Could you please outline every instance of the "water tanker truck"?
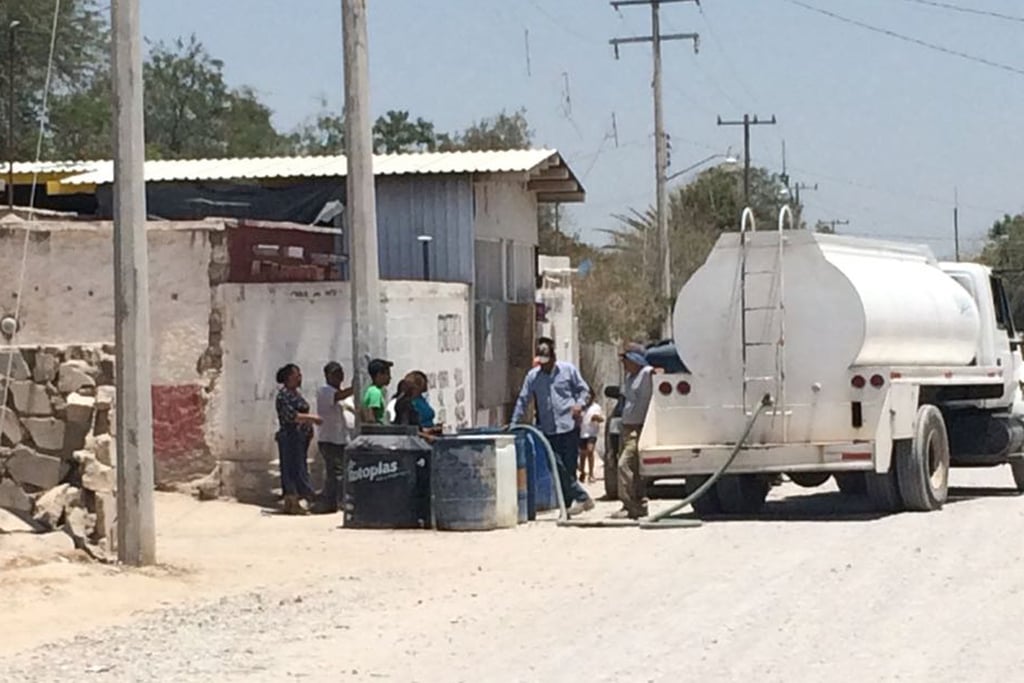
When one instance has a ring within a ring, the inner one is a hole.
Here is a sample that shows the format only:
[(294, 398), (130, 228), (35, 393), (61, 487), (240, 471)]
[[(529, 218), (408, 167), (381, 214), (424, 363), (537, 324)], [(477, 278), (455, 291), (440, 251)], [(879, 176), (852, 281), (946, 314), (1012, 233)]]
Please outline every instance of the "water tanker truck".
[(683, 287), (674, 307), (673, 334), (689, 373), (655, 375), (653, 396), (640, 442), (641, 475), (648, 479), (685, 478), (690, 492), (718, 477), (694, 505), (699, 513), (755, 513), (763, 506), (773, 478), (784, 473), (800, 485), (817, 486), (833, 477), (843, 493), (868, 496), (879, 510), (939, 510), (947, 499), (949, 468), (1010, 465), (1018, 489), (1024, 491), (1024, 405), (1021, 398), (1021, 350), (1001, 280), (986, 267), (975, 263), (938, 263), (928, 247), (789, 229), (792, 217), (784, 207), (776, 230), (756, 231), (752, 212), (745, 211), (741, 232), (723, 234), (703, 265)]

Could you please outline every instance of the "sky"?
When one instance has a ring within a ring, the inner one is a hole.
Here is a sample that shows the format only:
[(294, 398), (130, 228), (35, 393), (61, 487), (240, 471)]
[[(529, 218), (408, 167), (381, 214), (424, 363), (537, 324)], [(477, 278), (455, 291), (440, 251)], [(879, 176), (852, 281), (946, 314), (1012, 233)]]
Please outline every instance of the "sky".
[[(716, 118), (735, 119), (746, 113), (777, 119), (778, 125), (753, 128), (751, 150), (754, 163), (781, 172), (783, 140), (791, 181), (818, 187), (802, 192), (807, 221), (848, 221), (838, 232), (905, 239), (929, 244), (941, 258), (953, 256), (953, 194), (959, 194), (961, 252), (978, 252), (990, 225), (1004, 214), (1024, 211), (1021, 187), (1024, 141), (1019, 122), (1024, 106), (1024, 10), (1018, 0), (944, 0), (938, 3), (1009, 15), (1020, 20), (957, 11), (921, 0), (705, 0), (662, 4), (662, 33), (700, 33), (700, 51), (695, 55), (690, 41), (663, 44), (665, 121), (672, 145), (670, 174), (713, 155), (742, 153), (742, 128), (716, 126)], [(375, 115), (397, 108), (434, 122), (439, 130), (458, 130), (481, 118), (525, 107), (538, 146), (558, 148), (583, 182), (588, 200), (569, 209), (570, 221), (586, 240), (601, 243), (616, 214), (650, 205), (655, 194), (650, 45), (624, 45), (616, 61), (609, 38), (650, 34), (650, 10), (644, 7), (613, 8), (602, 0), (369, 0), (371, 106)], [(251, 85), (274, 112), (274, 124), (287, 131), (319, 111), (321, 100), (340, 110), (343, 82), (339, 0), (142, 0), (143, 32), (149, 40), (170, 40), (193, 33), (222, 61), (230, 86)], [(811, 7), (968, 56), (959, 56), (867, 29)]]

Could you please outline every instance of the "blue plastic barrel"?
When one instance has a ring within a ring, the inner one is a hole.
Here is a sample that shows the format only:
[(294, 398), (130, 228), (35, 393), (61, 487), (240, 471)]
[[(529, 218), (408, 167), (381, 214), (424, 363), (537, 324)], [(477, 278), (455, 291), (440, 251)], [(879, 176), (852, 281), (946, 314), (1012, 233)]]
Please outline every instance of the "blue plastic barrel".
[(551, 470), (547, 452), (545, 446), (536, 435), (531, 432), (526, 432), (533, 451), (533, 463), (535, 474), (534, 480), (535, 502), (535, 511), (546, 511), (558, 508), (557, 497), (555, 489), (555, 479)]

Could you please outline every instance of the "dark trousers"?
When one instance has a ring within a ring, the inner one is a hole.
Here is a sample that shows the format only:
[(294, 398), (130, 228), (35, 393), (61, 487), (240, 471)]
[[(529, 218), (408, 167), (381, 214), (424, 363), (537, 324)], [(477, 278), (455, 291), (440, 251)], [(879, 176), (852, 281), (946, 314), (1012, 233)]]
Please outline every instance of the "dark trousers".
[(568, 507), (573, 501), (585, 502), (590, 497), (578, 480), (576, 475), (578, 463), (579, 449), (579, 430), (574, 430), (566, 433), (553, 435), (545, 435), (555, 453), (559, 479), (565, 503)]
[(344, 454), (345, 449), (344, 445), (325, 442), (318, 442), (318, 447), (324, 462), (324, 486), (321, 496), (323, 505), (329, 510), (336, 511), (338, 507), (340, 494), (339, 487), (339, 479), (344, 472), (343, 468)]
[(278, 446), (282, 491), (285, 496), (296, 495), (309, 499), (315, 495), (310, 479), (307, 460), (308, 447), (311, 439), (308, 432), (295, 428), (285, 428), (278, 431), (276, 439)]

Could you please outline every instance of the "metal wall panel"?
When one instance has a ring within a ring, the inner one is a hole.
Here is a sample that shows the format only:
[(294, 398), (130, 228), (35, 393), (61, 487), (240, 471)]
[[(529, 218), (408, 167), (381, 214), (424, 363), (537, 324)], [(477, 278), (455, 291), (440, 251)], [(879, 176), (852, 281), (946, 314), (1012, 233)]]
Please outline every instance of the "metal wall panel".
[(429, 247), (430, 275), (432, 280), (472, 284), (474, 251), (474, 201), (471, 175), (456, 176), (410, 176), (378, 177), (376, 182), (380, 272), (382, 279), (423, 279), (422, 244), (416, 237), (427, 234), (433, 238)]

